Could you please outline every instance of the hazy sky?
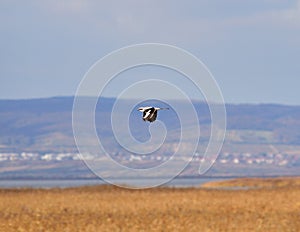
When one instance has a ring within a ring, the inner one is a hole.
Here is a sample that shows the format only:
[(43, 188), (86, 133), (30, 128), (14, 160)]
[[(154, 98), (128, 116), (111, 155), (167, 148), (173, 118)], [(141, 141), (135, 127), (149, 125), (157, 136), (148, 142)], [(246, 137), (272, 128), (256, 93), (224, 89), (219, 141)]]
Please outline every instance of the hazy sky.
[(215, 0), (193, 1), (145, 1), (141, 0), (123, 1), (94, 1), (80, 0), (58, 1), (48, 0), (24, 1), (2, 0), (0, 4), (0, 99), (8, 99), (74, 95), (79, 83), (90, 66), (108, 53), (121, 47), (144, 42), (166, 43), (180, 47), (192, 53), (205, 63), (212, 73), (221, 88), (226, 102), (233, 103), (271, 103), (300, 104), (300, 1), (293, 0), (260, 0), (242, 1), (235, 0), (219, 1)]

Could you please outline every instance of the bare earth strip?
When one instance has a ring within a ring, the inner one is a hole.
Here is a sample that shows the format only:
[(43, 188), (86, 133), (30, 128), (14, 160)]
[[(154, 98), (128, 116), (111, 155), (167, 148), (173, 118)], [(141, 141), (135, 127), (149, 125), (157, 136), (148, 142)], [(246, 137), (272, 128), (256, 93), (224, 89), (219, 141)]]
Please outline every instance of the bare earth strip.
[[(300, 231), (300, 177), (299, 178), (272, 179), (264, 180), (256, 179), (236, 180), (235, 184), (230, 186), (245, 186), (251, 182), (258, 188), (244, 190), (222, 189), (215, 189), (216, 185), (205, 188), (160, 188), (145, 190), (131, 190), (107, 186), (73, 188), (65, 189), (4, 189), (0, 190), (0, 231), (109, 231), (265, 231)], [(224, 183), (217, 183), (223, 187), (229, 185)]]

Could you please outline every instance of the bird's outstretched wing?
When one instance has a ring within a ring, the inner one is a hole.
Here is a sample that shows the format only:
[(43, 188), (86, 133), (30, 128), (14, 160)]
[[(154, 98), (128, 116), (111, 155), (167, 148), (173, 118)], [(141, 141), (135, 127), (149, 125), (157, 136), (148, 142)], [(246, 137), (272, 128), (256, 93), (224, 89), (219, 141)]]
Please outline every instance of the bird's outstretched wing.
[(157, 107), (154, 109), (159, 110), (169, 110), (169, 108), (161, 108)]

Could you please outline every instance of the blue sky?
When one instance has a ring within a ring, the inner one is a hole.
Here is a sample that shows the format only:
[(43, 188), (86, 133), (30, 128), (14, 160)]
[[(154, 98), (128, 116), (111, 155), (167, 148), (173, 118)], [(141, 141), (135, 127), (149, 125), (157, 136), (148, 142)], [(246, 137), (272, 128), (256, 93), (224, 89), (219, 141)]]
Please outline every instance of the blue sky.
[[(218, 1), (214, 0), (194, 1), (145, 1), (141, 0), (123, 1), (92, 1), (80, 0), (58, 1), (23, 1), (3, 0), (0, 4), (0, 30), (1, 36), (0, 51), (0, 99), (33, 98), (55, 96), (67, 96), (74, 95), (78, 85), (86, 72), (96, 61), (112, 51), (132, 44), (149, 42), (164, 43), (177, 46), (191, 52), (206, 64), (221, 88), (225, 101), (229, 103), (267, 103), (300, 104), (300, 0), (263, 0), (241, 1), (236, 0)], [(122, 78), (121, 86), (126, 84), (126, 78)]]

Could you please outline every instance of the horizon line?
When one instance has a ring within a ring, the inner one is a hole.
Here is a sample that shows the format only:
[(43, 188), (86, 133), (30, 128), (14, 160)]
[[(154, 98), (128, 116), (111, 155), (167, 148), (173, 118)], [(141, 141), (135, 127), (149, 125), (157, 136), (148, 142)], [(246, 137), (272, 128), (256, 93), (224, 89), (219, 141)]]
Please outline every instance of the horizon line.
[[(75, 95), (56, 95), (52, 96), (45, 96), (37, 97), (17, 98), (0, 98), (0, 101), (17, 101), (36, 100), (50, 99), (57, 98), (75, 98)], [(288, 103), (278, 102), (226, 102), (225, 100), (224, 104), (227, 105), (273, 105), (292, 106), (300, 106), (300, 102), (299, 104)], [(198, 102), (207, 102), (203, 99), (191, 99), (191, 101)], [(116, 99), (116, 97), (108, 96), (102, 96), (99, 98), (112, 99)], [(183, 99), (170, 98), (165, 100), (174, 101), (176, 101), (185, 100)], [(122, 98), (122, 100), (139, 100), (139, 98)], [(84, 97), (88, 98), (97, 97), (98, 99), (98, 96), (91, 96), (85, 95), (83, 96), (76, 96), (79, 97)], [(148, 99), (151, 100), (155, 100), (154, 98), (152, 99)]]

